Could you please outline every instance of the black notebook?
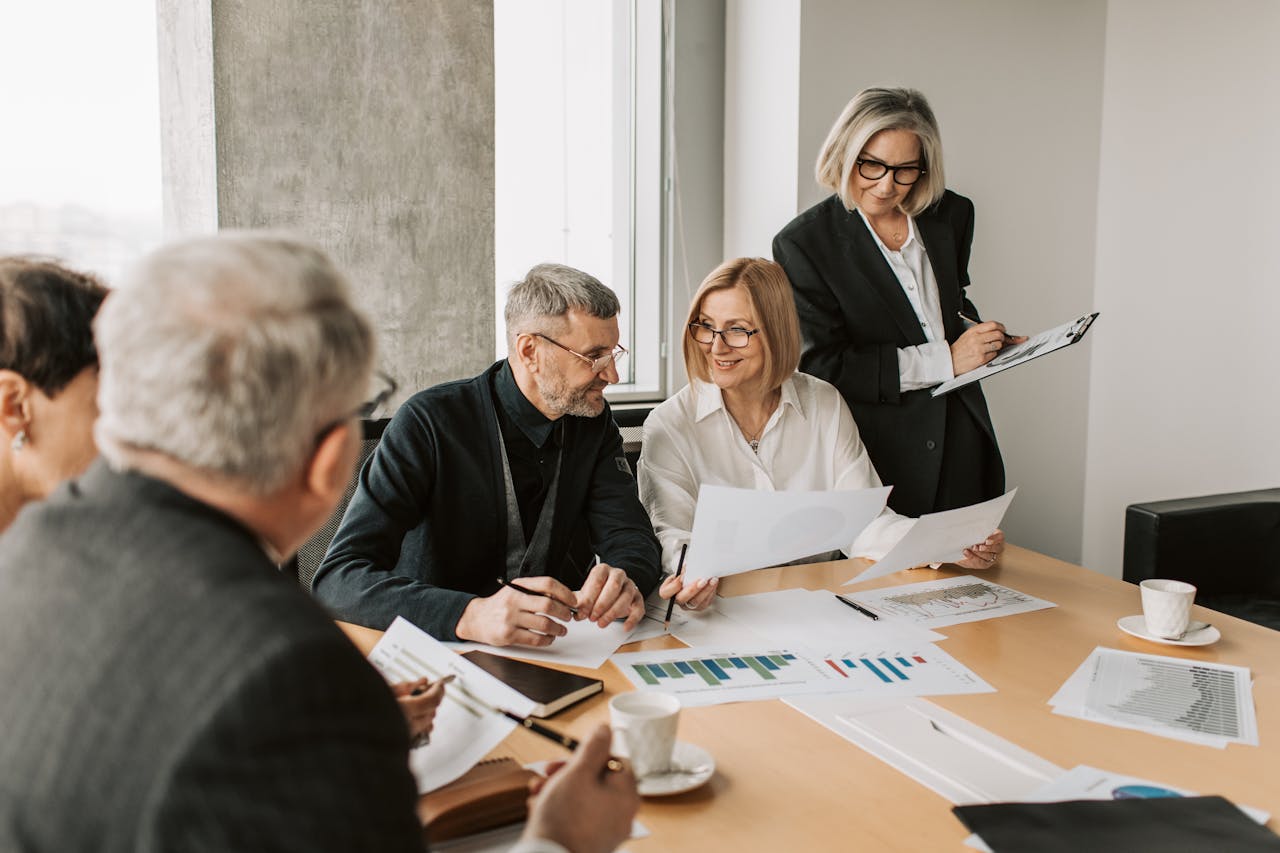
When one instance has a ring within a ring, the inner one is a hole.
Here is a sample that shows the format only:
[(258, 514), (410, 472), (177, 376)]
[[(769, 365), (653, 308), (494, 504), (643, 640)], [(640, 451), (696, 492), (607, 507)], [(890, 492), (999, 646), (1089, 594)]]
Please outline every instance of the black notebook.
[(534, 717), (546, 718), (579, 701), (602, 691), (603, 685), (601, 680), (570, 673), (526, 662), (503, 657), (480, 651), (471, 651), (462, 656), (528, 698), (538, 703), (530, 714)]

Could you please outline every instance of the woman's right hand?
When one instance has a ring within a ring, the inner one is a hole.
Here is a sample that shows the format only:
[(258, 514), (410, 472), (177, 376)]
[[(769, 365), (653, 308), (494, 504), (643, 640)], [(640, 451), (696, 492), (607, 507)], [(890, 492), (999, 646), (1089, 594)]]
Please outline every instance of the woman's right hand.
[(674, 596), (677, 603), (684, 609), (695, 611), (702, 610), (709, 606), (715, 596), (718, 586), (718, 578), (699, 579), (685, 588), (682, 577), (673, 575), (664, 580), (658, 591), (662, 599), (669, 599)]
[(1005, 345), (1021, 343), (1027, 340), (1027, 336), (1009, 336), (1001, 322), (988, 321), (971, 326), (950, 346), (951, 350), (954, 376), (959, 376), (987, 363), (996, 357)]

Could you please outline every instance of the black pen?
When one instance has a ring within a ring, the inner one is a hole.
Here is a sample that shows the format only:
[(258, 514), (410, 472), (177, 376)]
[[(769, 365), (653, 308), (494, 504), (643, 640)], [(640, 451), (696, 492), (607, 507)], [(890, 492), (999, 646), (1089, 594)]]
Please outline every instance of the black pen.
[(410, 696), (415, 697), (423, 695), (436, 684), (447, 684), (455, 679), (455, 675), (451, 674), (439, 680), (426, 685), (420, 685), (416, 687), (411, 691)]
[[(557, 601), (560, 601), (550, 594), (529, 589), (500, 577), (495, 580), (502, 586), (510, 587), (516, 591), (524, 594), (542, 597)], [(574, 607), (569, 606), (569, 609), (573, 617), (577, 618), (578, 610)]]
[(856, 603), (838, 594), (834, 594), (837, 600), (869, 618), (878, 621), (880, 617), (876, 614)]
[[(668, 605), (664, 622), (664, 632), (668, 631), (677, 595), (673, 593)], [(687, 542), (682, 545), (677, 571), (674, 577), (680, 577), (682, 573), (688, 544)]]
[[(969, 317), (962, 312), (957, 312), (958, 317), (963, 321), (971, 326), (979, 325), (981, 321)], [(1013, 337), (1007, 331), (1003, 333), (1004, 335), (1006, 344), (1013, 340)]]
[[(503, 715), (532, 732), (556, 743), (571, 751), (575, 751), (580, 746), (580, 742), (575, 738), (567, 734), (561, 733), (539, 723), (528, 717), (522, 717), (504, 709), (496, 709)], [(610, 770), (617, 771), (623, 769), (623, 764), (619, 759), (611, 757), (605, 766)]]

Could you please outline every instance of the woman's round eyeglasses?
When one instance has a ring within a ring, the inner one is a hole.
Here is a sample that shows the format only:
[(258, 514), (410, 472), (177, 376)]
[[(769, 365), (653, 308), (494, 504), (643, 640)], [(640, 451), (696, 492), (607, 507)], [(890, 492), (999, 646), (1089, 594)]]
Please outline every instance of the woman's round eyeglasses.
[(706, 323), (689, 323), (688, 327), (690, 334), (695, 341), (702, 344), (713, 344), (716, 335), (720, 336), (726, 345), (732, 348), (742, 348), (748, 345), (752, 336), (759, 333), (761, 329), (754, 329), (750, 330), (738, 327), (721, 330), (715, 329)]

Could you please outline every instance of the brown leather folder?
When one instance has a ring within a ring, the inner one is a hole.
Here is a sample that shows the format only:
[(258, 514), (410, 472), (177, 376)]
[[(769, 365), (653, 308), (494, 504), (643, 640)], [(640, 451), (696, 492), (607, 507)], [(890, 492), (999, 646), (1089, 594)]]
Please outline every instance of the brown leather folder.
[(473, 834), (525, 820), (527, 816), (527, 803), (530, 782), (537, 776), (510, 758), (498, 758), (479, 763), (460, 778), (419, 798), (417, 811), (428, 841), (437, 842)]

